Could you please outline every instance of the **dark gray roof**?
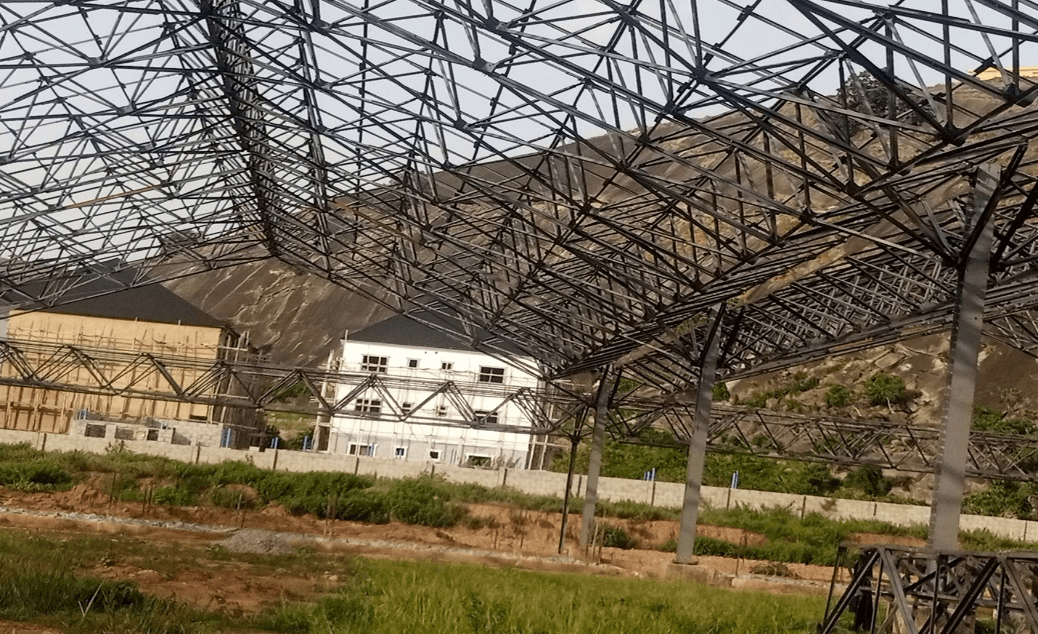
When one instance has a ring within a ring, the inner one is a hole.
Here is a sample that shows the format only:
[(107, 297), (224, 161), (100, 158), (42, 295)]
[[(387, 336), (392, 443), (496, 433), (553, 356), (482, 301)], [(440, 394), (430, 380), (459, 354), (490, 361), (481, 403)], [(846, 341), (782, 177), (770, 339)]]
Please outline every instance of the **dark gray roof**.
[[(346, 336), (348, 341), (353, 341), (449, 350), (457, 350), (475, 352), (483, 352), (469, 344), (446, 334), (438, 329), (415, 320), (408, 315), (396, 315)], [(417, 311), (411, 314), (425, 322), (436, 324), (455, 332), (463, 332), (461, 320), (429, 311)], [(527, 354), (510, 343), (495, 337), (482, 330), (476, 330), (476, 336), (481, 341), (488, 341), (494, 347), (507, 352), (524, 356)]]
[(158, 283), (130, 288), (125, 287), (134, 280), (135, 271), (125, 269), (120, 271), (106, 273), (106, 277), (96, 277), (79, 286), (62, 297), (59, 305), (42, 309), (47, 312), (63, 314), (207, 327), (226, 328), (225, 324), (192, 305)]

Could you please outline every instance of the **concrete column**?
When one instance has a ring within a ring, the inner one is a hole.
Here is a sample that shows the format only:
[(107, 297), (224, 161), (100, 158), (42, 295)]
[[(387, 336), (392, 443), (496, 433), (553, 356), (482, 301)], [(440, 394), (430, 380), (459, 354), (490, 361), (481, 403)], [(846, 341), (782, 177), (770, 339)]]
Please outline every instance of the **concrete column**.
[(604, 443), (605, 427), (608, 415), (608, 407), (615, 377), (608, 365), (602, 373), (596, 397), (596, 404), (595, 417), (583, 507), (581, 529), (579, 537), (579, 545), (583, 548), (588, 545), (595, 514), (597, 499), (597, 487), (601, 464), (602, 451)]
[(999, 171), (993, 166), (982, 166), (978, 171), (974, 195), (973, 223), (986, 223), (959, 271), (950, 355), (951, 359), (950, 374), (941, 435), (941, 456), (937, 467), (935, 492), (931, 509), (929, 546), (938, 550), (956, 550), (964, 486), (968, 446), (989, 270), (990, 253), (993, 239), (993, 225), (982, 216), (997, 186)]
[(689, 445), (686, 480), (675, 562), (679, 564), (693, 564), (693, 552), (696, 526), (701, 495), (701, 489), (710, 421), (713, 387), (715, 380), (718, 353), (719, 323), (722, 312), (717, 310), (714, 316), (710, 334), (704, 344), (701, 355), (700, 372), (696, 396), (696, 406)]

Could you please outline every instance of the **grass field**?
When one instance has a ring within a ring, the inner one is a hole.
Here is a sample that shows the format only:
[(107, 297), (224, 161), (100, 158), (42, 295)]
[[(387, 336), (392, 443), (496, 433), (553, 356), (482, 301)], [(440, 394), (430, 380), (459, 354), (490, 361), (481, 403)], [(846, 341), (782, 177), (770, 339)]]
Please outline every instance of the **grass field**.
[[(467, 503), (504, 503), (519, 509), (559, 512), (563, 503), (559, 497), (529, 495), (506, 487), (490, 488), (473, 484), (451, 484), (441, 478), (423, 477), (396, 481), (342, 473), (302, 473), (270, 472), (240, 461), (211, 465), (197, 465), (121, 451), (100, 455), (77, 452), (39, 452), (26, 445), (0, 445), (0, 485), (18, 490), (46, 492), (66, 489), (99, 473), (114, 499), (137, 502), (147, 498), (158, 504), (173, 506), (211, 505), (233, 508), (240, 503), (253, 510), (276, 502), (292, 513), (379, 524), (395, 520), (403, 523), (446, 528), (467, 520)], [(876, 521), (834, 520), (818, 514), (798, 515), (784, 509), (752, 510), (737, 508), (728, 510), (705, 509), (699, 518), (702, 523), (747, 530), (766, 537), (765, 544), (743, 545), (706, 538), (696, 539), (696, 554), (713, 555), (832, 566), (836, 561), (837, 547), (855, 532), (925, 538), (926, 526), (902, 527)], [(679, 510), (634, 503), (601, 501), (597, 506), (600, 517), (642, 520), (678, 519)], [(1029, 549), (1034, 545), (998, 538), (984, 531), (962, 532), (962, 548), (973, 550)], [(578, 498), (571, 501), (570, 513), (579, 513), (583, 502)], [(246, 485), (251, 492), (247, 496), (230, 485)], [(654, 546), (673, 550), (674, 543)]]
[[(289, 634), (364, 633), (485, 633), (489, 634), (592, 633), (752, 633), (811, 632), (824, 610), (824, 598), (738, 592), (684, 583), (491, 568), (477, 565), (355, 560), (340, 554), (306, 552), (285, 556), (235, 555), (217, 548), (172, 547), (132, 538), (43, 536), (7, 530), (0, 532), (0, 619), (37, 622), (72, 634), (123, 633), (185, 634), (215, 632), (277, 632)], [(115, 567), (128, 561), (171, 575), (217, 563), (246, 569), (257, 577), (338, 572), (336, 585), (302, 600), (275, 600), (258, 612), (248, 613), (193, 607), (173, 600), (150, 597), (130, 580), (99, 579), (91, 574), (100, 561)]]

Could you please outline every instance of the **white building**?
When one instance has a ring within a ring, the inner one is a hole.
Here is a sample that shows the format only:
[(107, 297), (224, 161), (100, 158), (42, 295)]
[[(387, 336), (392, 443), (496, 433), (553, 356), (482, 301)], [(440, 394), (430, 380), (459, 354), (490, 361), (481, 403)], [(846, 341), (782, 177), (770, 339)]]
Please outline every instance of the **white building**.
[(343, 374), (360, 373), (356, 381), (337, 385), (334, 392), (336, 402), (346, 401), (345, 413), (334, 416), (327, 424), (327, 437), (318, 426), (318, 449), (343, 454), (422, 461), (471, 466), (506, 466), (524, 468), (543, 466), (546, 438), (500, 428), (530, 427), (530, 420), (513, 395), (522, 388), (526, 388), (530, 398), (536, 398), (541, 385), (536, 377), (484, 353), (478, 352), (434, 329), (404, 316), (396, 316), (345, 337), (338, 369)]

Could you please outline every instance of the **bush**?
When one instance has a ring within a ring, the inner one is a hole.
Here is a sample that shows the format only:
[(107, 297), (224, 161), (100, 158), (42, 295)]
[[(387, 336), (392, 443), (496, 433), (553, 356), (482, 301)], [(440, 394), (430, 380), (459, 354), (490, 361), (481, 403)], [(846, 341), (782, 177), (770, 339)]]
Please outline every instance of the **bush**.
[(76, 478), (72, 473), (63, 467), (51, 461), (35, 459), (27, 462), (0, 465), (0, 485), (24, 491), (50, 491), (66, 489), (74, 483)]
[(605, 525), (602, 536), (602, 546), (623, 549), (632, 549), (637, 547), (638, 543), (624, 528), (617, 526)]
[(390, 512), (383, 496), (372, 490), (353, 490), (346, 497), (339, 500), (336, 505), (336, 517), (341, 520), (364, 522), (375, 524), (384, 524), (390, 522)]
[(844, 386), (835, 384), (828, 387), (825, 396), (825, 402), (828, 407), (835, 408), (844, 407), (849, 405), (853, 402), (854, 394), (852, 390)]
[(719, 402), (728, 401), (731, 396), (730, 392), (725, 382), (718, 382), (713, 385), (712, 392), (712, 397), (714, 402)]
[(467, 512), (463, 506), (450, 500), (450, 489), (442, 478), (424, 476), (420, 478), (397, 480), (390, 483), (383, 497), (391, 518), (404, 523), (438, 527), (454, 526)]
[(1008, 435), (1035, 435), (1036, 427), (1033, 421), (1027, 419), (1017, 418), (1007, 419), (1005, 412), (986, 406), (975, 406), (972, 422), (972, 427), (974, 431)]
[(198, 496), (192, 491), (186, 488), (178, 486), (162, 486), (155, 489), (153, 493), (153, 502), (157, 504), (176, 506), (193, 506), (198, 504)]
[(1035, 510), (1030, 503), (1030, 498), (1038, 493), (1038, 487), (1031, 483), (998, 480), (992, 482), (983, 490), (967, 495), (964, 500), (964, 510), (970, 513), (989, 516), (1009, 516), (1019, 518), (1030, 518)]
[(887, 495), (893, 487), (893, 480), (884, 476), (881, 469), (874, 465), (866, 465), (854, 469), (843, 479), (843, 487), (857, 489), (869, 496), (880, 497)]
[(870, 405), (903, 405), (910, 399), (904, 382), (900, 377), (883, 373), (876, 373), (866, 380), (863, 390), (863, 394)]

